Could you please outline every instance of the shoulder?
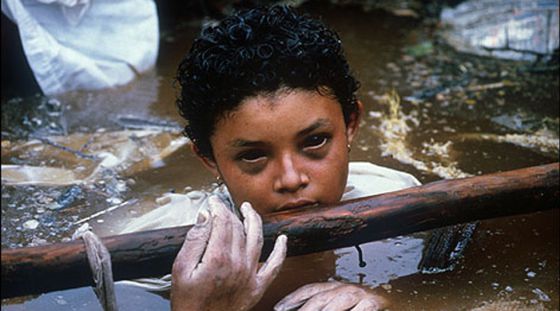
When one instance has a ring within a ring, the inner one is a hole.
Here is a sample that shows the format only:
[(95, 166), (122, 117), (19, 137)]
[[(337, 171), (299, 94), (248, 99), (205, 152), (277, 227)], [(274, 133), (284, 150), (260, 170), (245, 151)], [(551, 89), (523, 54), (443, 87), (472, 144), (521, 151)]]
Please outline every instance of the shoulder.
[(347, 187), (342, 200), (344, 200), (399, 190), (410, 187), (419, 186), (421, 183), (412, 175), (408, 173), (377, 165), (367, 162), (350, 162), (349, 167), (349, 173)]

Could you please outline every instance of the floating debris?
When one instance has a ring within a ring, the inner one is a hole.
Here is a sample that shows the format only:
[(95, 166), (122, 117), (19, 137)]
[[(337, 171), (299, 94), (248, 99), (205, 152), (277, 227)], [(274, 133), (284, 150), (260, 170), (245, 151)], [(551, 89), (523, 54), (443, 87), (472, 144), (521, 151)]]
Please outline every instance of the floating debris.
[(560, 138), (555, 134), (547, 130), (540, 130), (532, 134), (507, 134), (503, 135), (484, 133), (468, 133), (459, 135), (459, 139), (464, 140), (481, 140), (490, 141), (498, 143), (508, 143), (532, 150), (545, 155), (551, 155), (554, 157), (558, 157), (560, 150)]
[(62, 186), (76, 184), (80, 183), (82, 180), (76, 177), (73, 171), (64, 168), (31, 166), (25, 165), (6, 165), (2, 164), (1, 166), (2, 184), (9, 185), (29, 185), (52, 186)]
[[(164, 159), (188, 143), (188, 139), (179, 132), (165, 132), (150, 130), (133, 131), (127, 130), (115, 132), (105, 132), (89, 134), (77, 133), (66, 136), (49, 137), (49, 140), (57, 144), (46, 144), (42, 141), (35, 140), (18, 144), (14, 142), (11, 143), (12, 148), (3, 152), (3, 157), (12, 158), (26, 158), (28, 163), (24, 165), (16, 165), (12, 164), (2, 165), (2, 183), (6, 185), (40, 185), (59, 186), (85, 183), (94, 181), (100, 177), (103, 170), (110, 169), (128, 176), (159, 166)], [(77, 150), (90, 156), (85, 158), (67, 150)], [(63, 167), (48, 166), (44, 163), (58, 164)], [(83, 150), (83, 146), (87, 146), (87, 153)]]
[(433, 45), (430, 41), (425, 41), (418, 44), (411, 46), (405, 48), (405, 53), (410, 56), (415, 57), (421, 57), (426, 56), (432, 54), (434, 50)]
[(54, 203), (47, 206), (47, 208), (51, 209), (52, 210), (60, 210), (68, 207), (78, 199), (83, 194), (82, 189), (78, 186), (75, 185), (71, 187), (60, 196)]
[(545, 117), (524, 111), (517, 111), (519, 112), (502, 114), (490, 118), (491, 121), (505, 128), (516, 132), (531, 133), (541, 130), (558, 130), (560, 123), (560, 118), (555, 118)]
[(35, 230), (39, 225), (39, 221), (32, 219), (27, 221), (23, 224), (23, 228), (27, 230)]
[(169, 121), (165, 121), (152, 119), (141, 118), (136, 116), (130, 115), (125, 115), (123, 116), (118, 116), (116, 119), (117, 124), (121, 126), (126, 129), (145, 130), (150, 130), (167, 131), (176, 132), (181, 130), (181, 126), (177, 123)]
[(39, 137), (57, 135), (67, 135), (67, 125), (64, 114), (64, 105), (57, 99), (41, 96), (35, 96), (24, 99), (19, 97), (13, 98), (2, 104), (2, 120), (1, 124), (3, 138), (8, 137), (18, 139), (26, 139), (31, 135)]
[(137, 203), (139, 199), (131, 199), (131, 200), (120, 203), (114, 206), (112, 206), (104, 210), (79, 220), (74, 223), (78, 224), (86, 222), (92, 219), (112, 211), (116, 209), (127, 205), (131, 205)]
[(479, 307), (471, 309), (471, 311), (543, 311), (547, 309), (541, 304), (537, 304), (529, 305), (525, 302), (514, 300), (505, 300), (501, 299), (493, 302), (485, 302)]
[(537, 297), (540, 301), (546, 302), (550, 302), (551, 300), (549, 296), (540, 289), (538, 288), (534, 288), (532, 291)]
[[(446, 179), (467, 177), (472, 175), (465, 172), (458, 168), (456, 163), (451, 155), (451, 142), (437, 143), (432, 139), (428, 142), (423, 143), (424, 149), (420, 154), (414, 154), (408, 143), (408, 134), (421, 123), (416, 116), (412, 114), (406, 115), (402, 112), (400, 105), (400, 99), (397, 93), (393, 91), (377, 99), (388, 106), (389, 111), (378, 118), (380, 122), (379, 126), (372, 127), (381, 137), (383, 142), (379, 145), (382, 152), (382, 156), (390, 156), (402, 163), (411, 165), (421, 171), (432, 173)], [(379, 116), (375, 114), (369, 114), (375, 117)]]
[(550, 56), (559, 45), (559, 8), (558, 1), (532, 1), (510, 0), (495, 1), (491, 0), (468, 0), (453, 8), (445, 8), (441, 13), (441, 22), (448, 26), (443, 34), (444, 39), (459, 51), (485, 56), (490, 56), (508, 59), (533, 61), (545, 56)]
[(421, 272), (425, 274), (431, 274), (452, 271), (463, 254), (479, 223), (475, 222), (474, 223), (460, 224), (432, 230), (424, 248), (423, 255), (418, 267)]

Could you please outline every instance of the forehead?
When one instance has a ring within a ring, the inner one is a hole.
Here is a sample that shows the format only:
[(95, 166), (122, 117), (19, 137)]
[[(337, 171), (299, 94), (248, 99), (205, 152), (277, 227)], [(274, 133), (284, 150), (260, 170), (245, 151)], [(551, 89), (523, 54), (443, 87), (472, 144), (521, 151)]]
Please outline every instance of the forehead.
[(318, 122), (323, 125), (327, 125), (339, 127), (344, 125), (343, 115), (341, 105), (334, 97), (320, 94), (316, 91), (300, 90), (287, 90), (268, 95), (260, 95), (246, 99), (233, 111), (227, 114), (218, 120), (214, 133), (215, 138), (228, 138), (235, 139), (239, 138), (256, 139), (273, 133), (290, 135)]

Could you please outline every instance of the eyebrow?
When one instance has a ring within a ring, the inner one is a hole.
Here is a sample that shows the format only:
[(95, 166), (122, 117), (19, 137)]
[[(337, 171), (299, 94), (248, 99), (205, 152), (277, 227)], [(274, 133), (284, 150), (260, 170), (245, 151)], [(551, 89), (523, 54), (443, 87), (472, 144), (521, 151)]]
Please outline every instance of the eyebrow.
[[(296, 134), (297, 137), (303, 137), (316, 130), (323, 127), (329, 127), (331, 123), (330, 123), (328, 119), (320, 118), (309, 126), (303, 129)], [(262, 146), (267, 144), (260, 141), (253, 141), (242, 139), (236, 139), (231, 142), (230, 145), (237, 148), (248, 147), (257, 147)]]
[(316, 121), (306, 128), (298, 132), (296, 136), (299, 137), (305, 136), (310, 133), (320, 128), (325, 127), (329, 127), (331, 123), (330, 123), (328, 119), (322, 118), (321, 118)]

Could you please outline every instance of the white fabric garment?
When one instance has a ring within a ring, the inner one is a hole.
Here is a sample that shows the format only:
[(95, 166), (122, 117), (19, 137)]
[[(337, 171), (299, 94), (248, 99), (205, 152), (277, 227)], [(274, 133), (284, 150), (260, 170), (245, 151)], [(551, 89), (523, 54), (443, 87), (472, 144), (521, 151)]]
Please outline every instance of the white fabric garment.
[[(234, 212), (238, 213), (232, 202), (227, 190), (223, 185), (212, 192), (194, 191), (184, 194), (167, 194), (157, 202), (163, 205), (139, 217), (127, 225), (121, 233), (127, 233), (139, 231), (194, 224), (200, 210), (207, 208), (208, 198), (212, 195), (218, 195)], [(410, 174), (365, 162), (350, 162), (349, 167), (349, 175), (342, 201), (346, 200), (383, 193), (420, 185), (419, 181)], [(344, 248), (337, 251), (338, 258), (336, 274), (348, 280), (354, 280), (355, 269), (349, 266), (357, 266), (357, 259), (353, 248)], [(148, 278), (118, 282), (141, 287), (151, 291), (160, 291), (169, 290), (171, 286), (171, 275), (167, 275), (162, 278)], [(376, 251), (374, 246), (381, 242), (371, 242), (363, 245), (365, 249), (365, 258), (368, 263), (368, 268), (375, 267), (370, 261), (375, 259)], [(411, 238), (404, 244), (412, 246), (416, 259), (422, 250), (422, 240)], [(398, 276), (407, 275), (415, 272), (417, 262), (413, 262), (390, 276)], [(382, 274), (374, 273), (371, 277), (379, 277), (380, 282), (386, 282), (388, 271), (395, 271), (385, 266)], [(369, 285), (377, 285), (377, 282)]]
[(147, 0), (2, 0), (2, 12), (18, 26), (19, 34), (26, 57), (36, 79), (43, 92), (47, 95), (57, 94), (73, 90), (84, 89), (89, 90), (106, 88), (129, 83), (138, 73), (142, 73), (153, 67), (157, 57), (159, 42), (158, 18), (155, 2)]

